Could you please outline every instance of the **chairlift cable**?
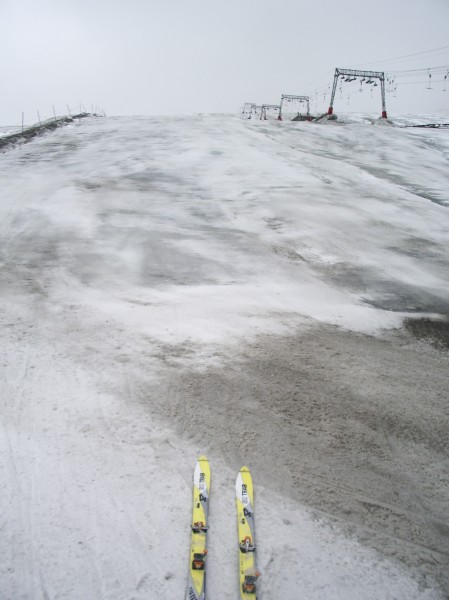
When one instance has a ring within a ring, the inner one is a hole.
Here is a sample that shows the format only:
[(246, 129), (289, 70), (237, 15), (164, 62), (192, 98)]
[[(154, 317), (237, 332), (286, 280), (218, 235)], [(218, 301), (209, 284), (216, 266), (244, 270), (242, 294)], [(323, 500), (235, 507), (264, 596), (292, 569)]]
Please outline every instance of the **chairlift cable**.
[(373, 61), (362, 63), (358, 63), (358, 66), (362, 66), (364, 65), (384, 63), (407, 58), (414, 57), (418, 57), (422, 55), (427, 54), (441, 50), (449, 49), (449, 45), (448, 45), (437, 48), (410, 54), (397, 57), (389, 58), (382, 60)]

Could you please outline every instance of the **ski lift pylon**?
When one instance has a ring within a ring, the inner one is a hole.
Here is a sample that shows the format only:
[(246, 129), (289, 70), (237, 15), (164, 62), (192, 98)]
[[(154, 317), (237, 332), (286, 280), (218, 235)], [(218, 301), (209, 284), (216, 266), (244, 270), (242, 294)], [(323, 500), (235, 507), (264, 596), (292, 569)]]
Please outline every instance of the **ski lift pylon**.
[(379, 86), (376, 80), (379, 80), (381, 85), (382, 114), (382, 118), (387, 118), (387, 115), (385, 99), (385, 76), (384, 72), (368, 71), (336, 68), (335, 70), (333, 86), (330, 104), (327, 113), (329, 116), (333, 115), (333, 106), (339, 77), (340, 79), (340, 96), (342, 99), (342, 89), (341, 82), (348, 82), (353, 81), (358, 78), (363, 78), (366, 84), (369, 84), (375, 87)]

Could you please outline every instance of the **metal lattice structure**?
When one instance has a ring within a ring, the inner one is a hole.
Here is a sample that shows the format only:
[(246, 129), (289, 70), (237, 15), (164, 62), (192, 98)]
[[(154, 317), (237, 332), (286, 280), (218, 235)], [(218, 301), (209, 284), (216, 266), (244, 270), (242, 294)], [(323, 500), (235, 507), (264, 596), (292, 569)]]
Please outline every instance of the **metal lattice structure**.
[(296, 95), (282, 94), (280, 103), (279, 108), (278, 120), (282, 120), (282, 107), (285, 100), (288, 101), (295, 101), (303, 103), (306, 103), (307, 109), (307, 116), (309, 116), (310, 110), (309, 96), (302, 96)]
[(336, 68), (335, 71), (333, 86), (330, 104), (327, 115), (333, 115), (333, 107), (338, 80), (339, 77), (345, 78), (343, 81), (349, 82), (354, 81), (358, 78), (361, 78), (361, 83), (372, 84), (377, 85), (376, 80), (380, 80), (381, 89), (382, 111), (382, 118), (387, 118), (386, 104), (385, 99), (385, 76), (384, 72), (343, 69)]
[(252, 118), (252, 114), (256, 112), (256, 104), (254, 103), (247, 103), (249, 102), (245, 103), (242, 111), (242, 115), (246, 115), (248, 114), (250, 115), (246, 118), (250, 119)]
[(279, 111), (280, 107), (279, 105), (267, 104), (262, 104), (261, 109), (260, 115), (260, 119), (267, 120), (267, 114), (266, 116), (267, 109), (270, 110), (274, 110)]

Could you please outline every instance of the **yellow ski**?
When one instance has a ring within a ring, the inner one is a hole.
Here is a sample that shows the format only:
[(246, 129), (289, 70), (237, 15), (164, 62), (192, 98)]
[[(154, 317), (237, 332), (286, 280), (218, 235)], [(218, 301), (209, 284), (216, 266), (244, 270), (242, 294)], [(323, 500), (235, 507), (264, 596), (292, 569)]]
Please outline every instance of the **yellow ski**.
[(193, 502), (191, 532), (190, 557), (189, 580), (186, 596), (186, 600), (205, 600), (206, 596), (206, 564), (205, 560), (207, 552), (206, 540), (208, 527), (208, 511), (211, 476), (209, 462), (205, 456), (201, 456), (198, 460), (194, 471)]
[(257, 595), (256, 584), (259, 573), (256, 568), (255, 551), (254, 504), (254, 499), (253, 484), (250, 472), (247, 467), (242, 467), (238, 475), (236, 482), (236, 497), (238, 524), (239, 556), (239, 587), (241, 600), (255, 600)]

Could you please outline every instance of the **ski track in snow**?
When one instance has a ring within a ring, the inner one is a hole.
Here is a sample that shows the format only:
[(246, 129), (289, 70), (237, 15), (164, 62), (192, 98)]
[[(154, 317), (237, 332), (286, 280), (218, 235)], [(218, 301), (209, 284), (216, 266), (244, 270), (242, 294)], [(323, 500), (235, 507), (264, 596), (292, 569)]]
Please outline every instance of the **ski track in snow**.
[[(448, 388), (447, 354), (397, 332), (405, 318), (449, 316), (449, 186), (449, 132), (376, 126), (355, 118), (345, 124), (253, 122), (220, 115), (171, 118), (113, 118), (82, 121), (0, 154), (0, 322), (2, 337), (0, 500), (1, 529), (0, 596), (5, 599), (135, 600), (183, 597), (186, 585), (193, 467), (198, 456), (205, 451), (212, 467), (207, 598), (229, 600), (237, 596), (237, 548), (233, 482), (240, 466), (248, 462), (255, 481), (260, 599), (443, 599), (448, 581), (448, 451), (440, 431), (449, 425), (443, 402)], [(334, 437), (333, 386), (338, 384), (339, 438)], [(369, 436), (358, 408), (358, 401), (368, 405)], [(291, 388), (298, 388), (300, 405), (287, 403)], [(404, 413), (403, 435), (394, 425)], [(346, 351), (348, 363), (338, 363)]]

